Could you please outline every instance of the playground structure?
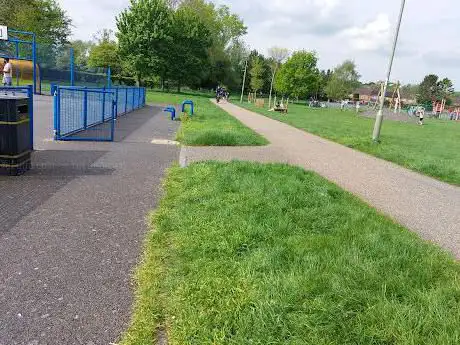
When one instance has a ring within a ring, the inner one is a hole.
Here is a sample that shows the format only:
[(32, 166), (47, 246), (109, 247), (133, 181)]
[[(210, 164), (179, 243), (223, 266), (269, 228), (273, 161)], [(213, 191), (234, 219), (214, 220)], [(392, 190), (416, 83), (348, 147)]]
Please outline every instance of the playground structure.
[(2, 36), (0, 43), (0, 58), (10, 58), (13, 65), (13, 74), (16, 79), (16, 86), (20, 86), (20, 70), (21, 66), (30, 72), (30, 65), (32, 68), (32, 78), (34, 95), (40, 93), (40, 77), (37, 56), (37, 50), (36, 37), (35, 33), (11, 29), (7, 28), (7, 34)]
[[(10, 58), (11, 65), (12, 63), (15, 82), (13, 86), (17, 86), (18, 87), (25, 83), (23, 81), (34, 81), (34, 69), (32, 61), (23, 60)], [(36, 70), (36, 81), (37, 89), (41, 91), (41, 74), (39, 65), (37, 64), (35, 68)], [(0, 62), (0, 69), (3, 70), (4, 64), (3, 59)]]
[[(401, 83), (398, 81), (393, 83), (389, 83), (388, 87), (390, 88), (393, 87), (393, 91), (392, 95), (390, 99), (390, 103), (389, 105), (390, 109), (394, 110), (394, 113), (400, 113), (402, 108), (401, 94), (400, 89), (401, 91)], [(385, 101), (386, 99), (390, 97), (387, 97), (388, 93), (385, 95), (383, 95), (385, 84), (386, 83), (382, 82), (380, 84), (380, 90), (376, 100), (373, 107), (374, 110), (378, 110), (377, 109), (382, 99), (383, 96)]]
[(248, 95), (248, 103), (255, 103), (257, 98), (256, 93), (254, 92), (249, 92)]
[(447, 100), (443, 99), (440, 101), (433, 101), (433, 115), (437, 117), (438, 117), (444, 112), (446, 105), (446, 101)]
[[(0, 40), (0, 58), (9, 58), (13, 66), (13, 85), (17, 86), (33, 84), (33, 89), (35, 94), (41, 94), (47, 92), (50, 84), (56, 84), (70, 86), (79, 86), (105, 87), (110, 88), (112, 85), (111, 79), (112, 79), (110, 67), (91, 69), (87, 67), (79, 66), (75, 64), (74, 50), (71, 46), (65, 45), (47, 44), (37, 43), (36, 35), (32, 32), (21, 31), (8, 28), (7, 33)], [(3, 61), (0, 61), (0, 67), (3, 67)]]

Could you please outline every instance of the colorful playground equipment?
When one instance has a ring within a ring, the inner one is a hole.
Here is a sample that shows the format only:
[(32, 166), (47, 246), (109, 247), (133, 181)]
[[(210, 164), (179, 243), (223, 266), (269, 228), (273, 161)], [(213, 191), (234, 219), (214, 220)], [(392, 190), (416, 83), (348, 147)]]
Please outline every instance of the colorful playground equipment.
[(433, 101), (433, 115), (437, 116), (443, 113), (445, 109), (446, 105), (446, 101), (447, 100), (443, 99), (440, 101)]

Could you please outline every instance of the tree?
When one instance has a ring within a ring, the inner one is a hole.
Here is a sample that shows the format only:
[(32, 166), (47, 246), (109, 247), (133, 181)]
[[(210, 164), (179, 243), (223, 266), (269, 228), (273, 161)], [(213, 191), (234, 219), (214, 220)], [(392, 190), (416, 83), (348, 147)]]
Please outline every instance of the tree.
[(113, 31), (105, 29), (96, 34), (95, 38), (97, 42), (92, 47), (89, 53), (88, 66), (93, 67), (103, 67), (105, 68), (110, 67), (114, 73), (119, 73), (121, 69), (120, 57), (118, 53), (118, 47), (117, 43), (113, 37)]
[(286, 96), (299, 98), (302, 97), (306, 98), (316, 93), (320, 76), (317, 66), (317, 57), (315, 53), (301, 50), (294, 53), (280, 69), (275, 80), (275, 89)]
[(454, 94), (455, 88), (454, 90), (453, 84), (451, 80), (447, 78), (444, 78), (444, 79), (438, 82), (438, 94), (439, 98), (443, 99), (450, 100)]
[(271, 108), (271, 105), (273, 86), (276, 74), (279, 68), (282, 63), (289, 55), (289, 50), (285, 48), (275, 47), (271, 47), (273, 48), (269, 48), (268, 52), (271, 59), (271, 61), (270, 65), (272, 74), (270, 87), (269, 100), (269, 108)]
[(354, 62), (350, 60), (347, 60), (340, 65), (336, 67), (329, 82), (326, 87), (326, 92), (327, 96), (331, 99), (338, 100), (346, 98), (359, 86), (359, 82), (360, 76), (356, 70), (356, 66)]
[(190, 7), (180, 7), (173, 15), (172, 36), (174, 44), (170, 47), (169, 54), (169, 64), (168, 74), (173, 80), (177, 82), (178, 91), (180, 92), (181, 86), (184, 82), (190, 85), (197, 85), (201, 80), (202, 70), (202, 66), (207, 64), (207, 50), (211, 44), (209, 31), (204, 23)]
[(451, 80), (447, 78), (440, 80), (437, 75), (431, 74), (426, 76), (422, 82), (419, 87), (417, 99), (418, 102), (423, 104), (444, 99), (448, 102), (450, 102), (454, 92), (453, 84)]
[(241, 37), (246, 33), (247, 29), (240, 17), (231, 13), (229, 7), (223, 6), (218, 7), (211, 2), (203, 0), (183, 0), (178, 7), (181, 8), (187, 7), (194, 11), (209, 30), (209, 36), (212, 43), (208, 51), (208, 66), (203, 68), (202, 85), (210, 87), (214, 87), (219, 83), (230, 85), (238, 86), (240, 82), (240, 78), (239, 73), (234, 73), (236, 67), (231, 60), (229, 53), (232, 46), (237, 46)]
[(251, 81), (250, 84), (253, 91), (253, 92), (257, 93), (259, 90), (263, 88), (264, 84), (264, 80), (263, 76), (264, 72), (264, 68), (262, 59), (258, 56), (253, 59), (252, 63), (252, 67), (250, 70)]
[(71, 45), (74, 51), (74, 55), (75, 65), (84, 68), (87, 66), (90, 53), (90, 52), (94, 45), (94, 42), (90, 41), (75, 40), (77, 41), (71, 41)]
[(230, 66), (228, 78), (224, 82), (226, 86), (230, 89), (240, 89), (244, 73), (245, 65), (250, 53), (248, 48), (245, 43), (240, 40), (234, 40), (231, 44), (226, 50), (226, 54), (230, 62)]
[(419, 87), (419, 94), (417, 100), (420, 103), (431, 103), (432, 101), (437, 99), (438, 95), (438, 76), (433, 74), (432, 74), (425, 76), (425, 77)]
[(161, 75), (164, 80), (168, 66), (168, 56), (167, 52), (172, 42), (171, 34), (172, 16), (171, 10), (163, 0), (132, 0), (129, 8), (123, 11), (116, 19), (118, 31), (117, 35), (119, 44), (119, 51), (122, 57), (128, 60), (131, 68), (135, 74), (139, 84), (144, 76)]
[(321, 70), (320, 75), (320, 77), (318, 85), (317, 97), (315, 98), (323, 100), (327, 98), (326, 89), (326, 88), (330, 81), (333, 73), (332, 70), (328, 69), (329, 70)]
[(0, 23), (19, 30), (34, 32), (38, 42), (52, 44), (66, 44), (71, 33), (71, 19), (66, 15), (65, 11), (61, 8), (56, 0), (13, 0), (4, 5), (0, 6)]
[(401, 97), (404, 99), (415, 100), (417, 96), (417, 94), (419, 90), (419, 85), (416, 85), (408, 84), (402, 86), (400, 91), (401, 93)]

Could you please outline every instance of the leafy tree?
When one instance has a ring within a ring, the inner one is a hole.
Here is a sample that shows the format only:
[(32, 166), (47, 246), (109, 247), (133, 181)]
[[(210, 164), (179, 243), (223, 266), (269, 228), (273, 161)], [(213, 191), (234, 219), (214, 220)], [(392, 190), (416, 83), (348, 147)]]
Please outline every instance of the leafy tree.
[(327, 96), (331, 99), (338, 100), (346, 98), (359, 86), (359, 82), (360, 76), (356, 70), (356, 66), (354, 62), (350, 60), (346, 60), (345, 62), (335, 68), (330, 80), (326, 87), (326, 92)]
[(131, 0), (129, 8), (125, 10), (116, 18), (118, 31), (117, 35), (119, 43), (119, 52), (123, 59), (127, 60), (139, 83), (141, 83), (142, 78), (146, 76), (158, 75), (165, 76), (168, 65), (168, 61), (167, 52), (171, 45), (172, 40), (171, 35), (172, 15), (171, 10), (163, 0)]
[(451, 80), (446, 78), (439, 80), (439, 76), (432, 74), (426, 76), (422, 82), (419, 87), (417, 101), (420, 103), (430, 103), (433, 101), (439, 101), (443, 99), (446, 99), (448, 103), (451, 101), (454, 91), (453, 84)]
[(229, 60), (230, 64), (230, 68), (228, 72), (228, 77), (224, 82), (227, 87), (231, 89), (240, 89), (243, 78), (244, 71), (245, 65), (250, 53), (248, 48), (245, 43), (240, 40), (234, 40), (226, 50), (226, 54)]
[(93, 48), (94, 44), (92, 41), (87, 41), (77, 40), (71, 42), (71, 45), (74, 50), (74, 55), (75, 65), (84, 68), (87, 66), (90, 53), (91, 49)]
[(208, 67), (203, 69), (203, 85), (213, 87), (219, 83), (223, 83), (227, 85), (239, 85), (240, 81), (239, 73), (235, 73), (236, 67), (231, 59), (230, 52), (234, 46), (238, 47), (240, 38), (246, 33), (247, 29), (240, 17), (231, 13), (230, 9), (226, 6), (217, 6), (213, 3), (202, 0), (184, 0), (180, 2), (179, 8), (187, 7), (194, 11), (209, 30), (209, 36), (212, 43), (208, 51)]
[(327, 86), (332, 77), (332, 70), (328, 69), (329, 70), (321, 70), (320, 73), (320, 78), (319, 78), (316, 98), (319, 99), (323, 100), (327, 98), (326, 90), (326, 86)]
[(262, 59), (258, 56), (253, 59), (252, 64), (250, 71), (251, 80), (250, 83), (252, 90), (256, 93), (261, 89), (263, 88), (264, 84), (264, 68)]
[(177, 84), (179, 93), (182, 84), (187, 82), (190, 86), (199, 84), (202, 73), (202, 66), (207, 64), (207, 50), (211, 44), (209, 36), (209, 31), (204, 23), (190, 7), (181, 7), (174, 13), (172, 29), (172, 36), (174, 44), (171, 47), (169, 53), (169, 64), (168, 74)]
[(419, 95), (417, 99), (418, 103), (431, 103), (432, 101), (437, 99), (438, 95), (438, 76), (433, 74), (431, 74), (426, 76), (422, 82), (419, 87)]
[(403, 85), (401, 88), (401, 96), (403, 99), (407, 99), (414, 100), (416, 99), (419, 88), (419, 85), (406, 84), (408, 85)]
[(297, 51), (288, 59), (286, 63), (282, 65), (276, 78), (275, 85), (275, 89), (286, 96), (298, 98), (305, 98), (315, 94), (317, 91), (320, 75), (317, 65), (318, 58), (314, 52), (302, 51)]
[(454, 94), (455, 88), (454, 90), (453, 84), (451, 80), (447, 78), (445, 78), (438, 82), (438, 91), (439, 95), (438, 96), (442, 99), (447, 99), (445, 100), (451, 99)]
[(88, 62), (88, 66), (93, 67), (102, 67), (106, 68), (110, 66), (114, 73), (119, 73), (121, 69), (121, 65), (120, 58), (118, 52), (118, 47), (117, 43), (113, 37), (113, 31), (105, 29), (99, 33), (96, 37), (97, 42), (91, 49), (89, 55)]
[(57, 44), (67, 43), (71, 32), (71, 19), (66, 15), (65, 11), (61, 8), (56, 0), (14, 0), (6, 3), (0, 6), (0, 23), (7, 26), (24, 31), (30, 31), (36, 33), (37, 41), (42, 43)]

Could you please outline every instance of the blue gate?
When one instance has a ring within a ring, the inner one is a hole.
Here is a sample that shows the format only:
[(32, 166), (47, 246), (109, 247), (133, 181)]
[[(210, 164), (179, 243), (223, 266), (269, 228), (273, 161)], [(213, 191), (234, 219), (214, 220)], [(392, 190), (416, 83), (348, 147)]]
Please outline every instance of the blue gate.
[(67, 141), (113, 141), (116, 127), (116, 117), (123, 115), (145, 106), (145, 100), (146, 90), (143, 88), (132, 87), (120, 88), (98, 88), (76, 87), (66, 87), (56, 86), (54, 89), (54, 117), (55, 139)]

